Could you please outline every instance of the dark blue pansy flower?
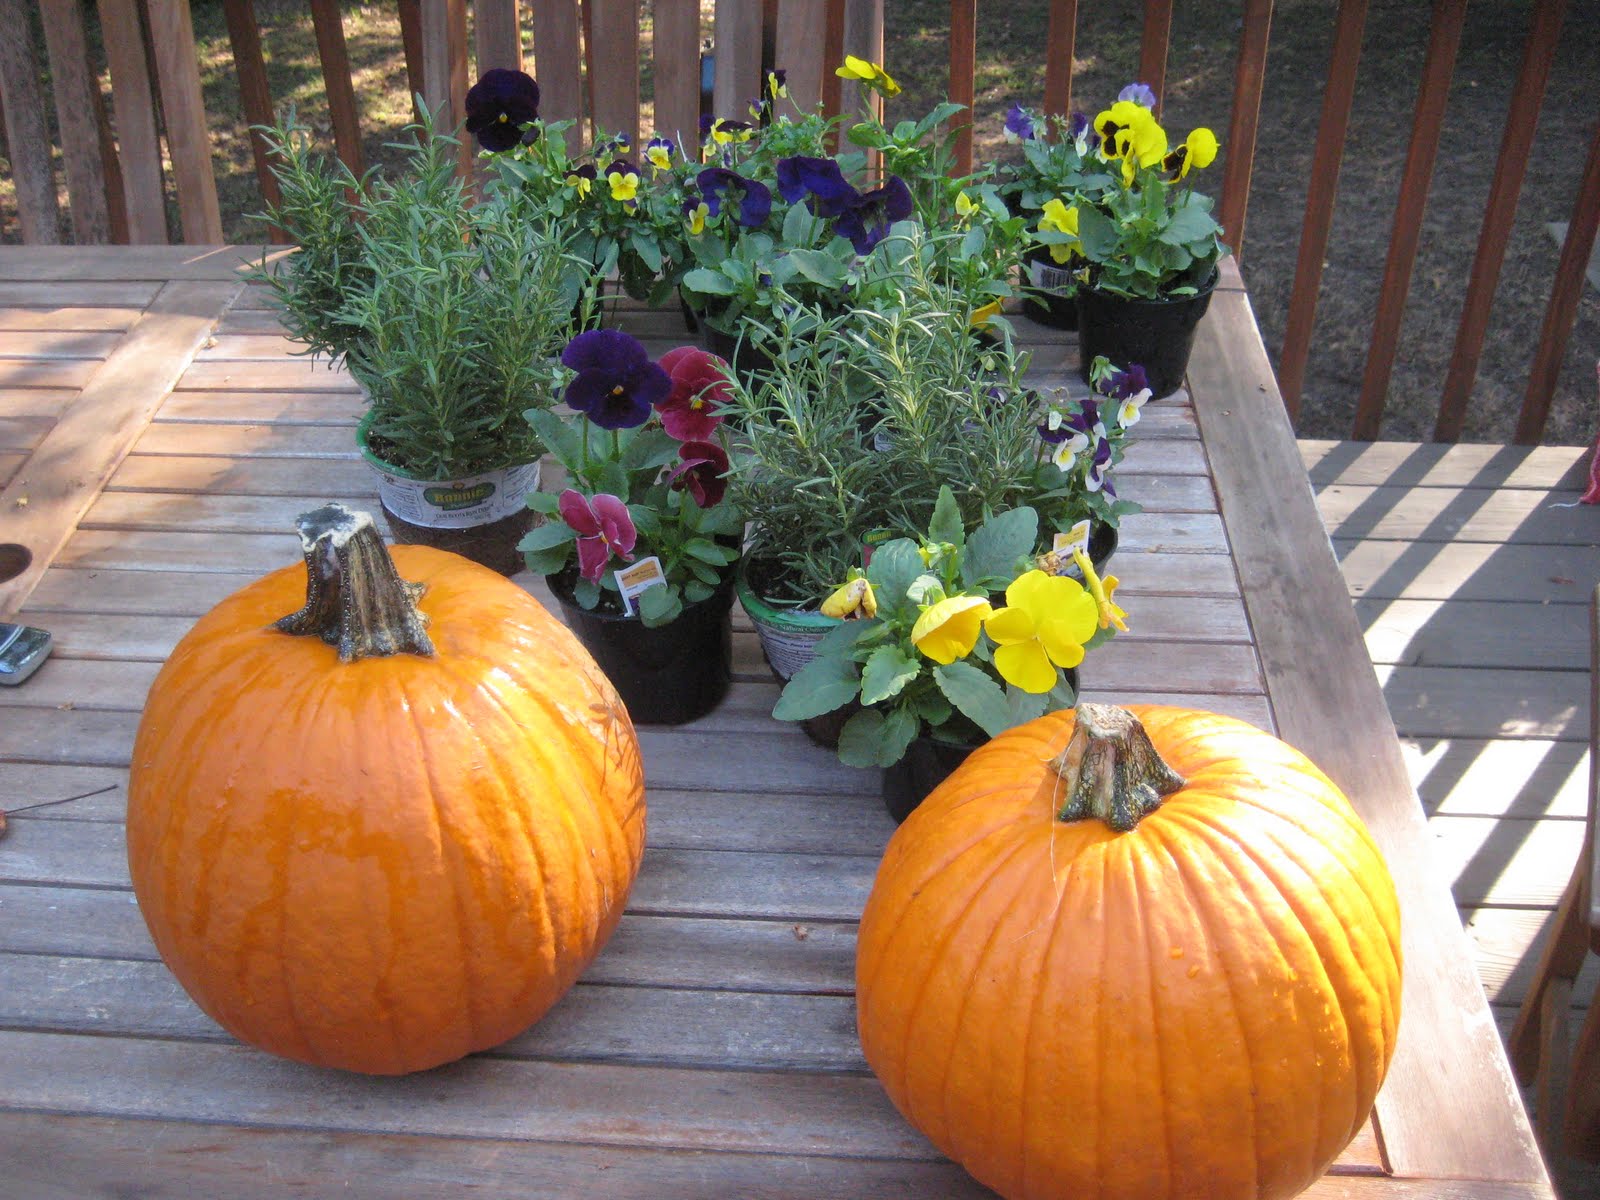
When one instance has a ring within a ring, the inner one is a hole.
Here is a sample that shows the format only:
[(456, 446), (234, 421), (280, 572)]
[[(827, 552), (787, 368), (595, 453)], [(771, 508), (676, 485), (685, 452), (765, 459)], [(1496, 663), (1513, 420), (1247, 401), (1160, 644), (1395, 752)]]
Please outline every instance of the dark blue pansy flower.
[(887, 182), (878, 188), (860, 195), (856, 201), (839, 215), (835, 223), (836, 232), (850, 240), (857, 253), (863, 255), (868, 253), (886, 236), (893, 222), (908, 219), (914, 212), (913, 200), (905, 183), (897, 176), (890, 176)]
[(825, 157), (795, 156), (777, 161), (776, 174), (780, 194), (787, 203), (794, 204), (807, 197), (810, 210), (820, 218), (833, 218), (862, 199), (860, 193), (844, 178), (837, 160)]
[(738, 223), (749, 228), (755, 228), (765, 223), (771, 211), (772, 201), (770, 190), (763, 184), (722, 167), (710, 167), (700, 172), (695, 181), (710, 217), (718, 216), (725, 205), (729, 205)]
[(1006, 140), (1010, 142), (1035, 140), (1038, 135), (1037, 127), (1031, 115), (1019, 103), (1013, 103), (1006, 115), (1003, 132)]
[(1102, 490), (1109, 496), (1115, 497), (1116, 494), (1109, 475), (1111, 465), (1112, 449), (1109, 439), (1102, 438), (1095, 447), (1085, 478), (1085, 484), (1090, 492)]
[(709, 135), (714, 123), (714, 119), (712, 115), (708, 113), (704, 113), (700, 116), (699, 123), (699, 135), (703, 142)]
[(1123, 400), (1131, 398), (1141, 391), (1148, 390), (1149, 385), (1145, 369), (1140, 364), (1132, 364), (1125, 370), (1113, 371), (1101, 387), (1103, 393), (1114, 398)]
[(474, 135), (482, 148), (491, 152), (503, 152), (516, 146), (523, 138), (523, 127), (537, 119), (540, 91), (536, 82), (527, 74), (518, 70), (495, 68), (484, 73), (468, 92), (465, 101), (467, 131)]
[(655, 405), (671, 393), (671, 380), (664, 370), (651, 360), (642, 344), (632, 336), (617, 330), (593, 330), (571, 339), (561, 356), (562, 364), (578, 373), (565, 390), (564, 401), (603, 429), (619, 429), (640, 426), (649, 418)]

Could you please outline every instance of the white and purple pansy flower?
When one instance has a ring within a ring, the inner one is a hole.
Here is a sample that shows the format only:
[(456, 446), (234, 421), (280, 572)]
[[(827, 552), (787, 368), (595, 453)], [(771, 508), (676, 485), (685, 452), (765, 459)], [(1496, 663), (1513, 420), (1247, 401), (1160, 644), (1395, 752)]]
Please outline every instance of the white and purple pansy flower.
[(649, 419), (654, 405), (670, 395), (671, 379), (661, 367), (652, 361), (640, 341), (618, 330), (593, 330), (578, 335), (569, 342), (561, 356), (562, 364), (578, 373), (565, 389), (564, 400), (572, 408), (585, 414), (597, 427), (614, 430), (639, 426)]
[(1139, 82), (1127, 84), (1118, 94), (1117, 101), (1131, 101), (1153, 111), (1157, 105), (1157, 98), (1153, 90), (1146, 84)]
[(1003, 138), (1009, 143), (1035, 140), (1039, 137), (1038, 127), (1032, 115), (1018, 103), (1013, 103), (1007, 112), (1003, 129)]

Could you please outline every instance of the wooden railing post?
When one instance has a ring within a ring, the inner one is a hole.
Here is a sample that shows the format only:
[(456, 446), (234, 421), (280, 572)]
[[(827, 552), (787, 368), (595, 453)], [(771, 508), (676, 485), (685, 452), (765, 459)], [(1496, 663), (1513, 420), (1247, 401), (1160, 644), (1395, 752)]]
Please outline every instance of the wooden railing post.
[(1291, 423), (1298, 417), (1324, 262), (1330, 235), (1332, 213), (1353, 100), (1368, 0), (1341, 0), (1315, 147), (1282, 351), (1278, 367), (1279, 386)]
[(57, 196), (49, 154), (49, 141), (41, 73), (35, 52), (30, 6), (22, 0), (0, 0), (0, 19), (11, 35), (0, 39), (0, 103), (3, 107), (8, 150), (23, 242), (33, 244), (57, 244), (59, 240)]
[(91, 91), (97, 84), (89, 74), (86, 41), (80, 6), (73, 0), (42, 0), (40, 11), (43, 24), (70, 203), (70, 218), (77, 243), (106, 243), (110, 234), (106, 183)]
[(1537, 121), (1567, 8), (1567, 0), (1538, 0), (1502, 135), (1496, 171), (1485, 211), (1457, 335), (1443, 390), (1433, 441), (1457, 441), (1462, 433), (1465, 411), (1476, 377), (1498, 278), (1509, 240), (1528, 160), (1527, 143)]
[(1074, 63), (1075, 37), (1077, 14), (1077, 0), (1051, 0), (1047, 27), (1045, 52), (1046, 56), (1043, 105), (1045, 113), (1064, 117), (1070, 110)]
[(1591, 139), (1588, 154), (1543, 323), (1515, 436), (1518, 444), (1535, 444), (1542, 438), (1564, 351), (1574, 323), (1588, 263), (1600, 228), (1600, 121), (1596, 123)]
[(964, 177), (972, 172), (973, 156), (973, 109), (975, 92), (977, 0), (950, 0), (949, 78), (949, 100), (964, 107), (964, 111), (951, 118), (951, 126), (955, 136), (955, 175)]
[(358, 178), (364, 173), (364, 157), (360, 137), (357, 109), (342, 22), (337, 0), (311, 0), (311, 10), (331, 122), (338, 154), (345, 166)]
[(1428, 44), (1398, 202), (1352, 436), (1359, 440), (1373, 440), (1378, 436), (1421, 227), (1451, 77), (1462, 33), (1467, 0), (1435, 0)]
[[(639, 133), (639, 0), (589, 0), (593, 34), (587, 58), (593, 81), (593, 120), (596, 131), (627, 136), (631, 147), (629, 157), (637, 161)], [(759, 24), (756, 30), (757, 53), (759, 57)], [(759, 19), (759, 6), (745, 6), (754, 8)]]
[(1157, 101), (1154, 114), (1159, 118), (1162, 114), (1165, 95), (1165, 79), (1169, 45), (1173, 0), (1145, 0), (1138, 81), (1146, 84), (1153, 90)]
[(156, 62), (163, 114), (173, 165), (183, 238), (186, 243), (219, 244), (223, 238), (209, 135), (200, 80), (192, 20), (188, 0), (149, 0), (148, 8), (152, 46)]
[(168, 238), (160, 146), (156, 129), (154, 95), (146, 59), (144, 34), (136, 0), (98, 0), (104, 46), (110, 70), (130, 242), (137, 244), (165, 244)]
[(1271, 0), (1245, 0), (1242, 32), (1236, 69), (1229, 129), (1224, 146), (1225, 160), (1219, 220), (1237, 261), (1242, 262), (1245, 225), (1273, 5)]
[[(421, 0), (421, 15), (424, 97), (439, 133), (453, 133), (465, 118), (464, 107), (467, 88), (467, 31), (466, 0)], [(462, 135), (459, 151), (459, 171), (464, 176), (470, 176), (472, 159), (475, 152), (471, 137)]]
[(476, 73), (479, 77), (488, 70), (496, 68), (518, 70), (524, 68), (519, 23), (519, 0), (474, 0), (474, 40), (476, 55)]

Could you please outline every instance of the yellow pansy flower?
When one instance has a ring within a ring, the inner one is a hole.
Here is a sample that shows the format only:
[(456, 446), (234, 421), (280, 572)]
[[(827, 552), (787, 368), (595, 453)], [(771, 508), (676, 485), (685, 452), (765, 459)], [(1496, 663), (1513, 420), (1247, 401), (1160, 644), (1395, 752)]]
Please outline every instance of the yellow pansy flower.
[(887, 97), (897, 96), (901, 91), (900, 85), (880, 67), (868, 61), (848, 54), (843, 65), (835, 70), (839, 77), (856, 79)]
[(1071, 235), (1072, 241), (1047, 246), (1053, 261), (1063, 265), (1068, 263), (1081, 244), (1077, 240), (1079, 232), (1079, 213), (1076, 206), (1069, 207), (1058, 197), (1049, 201), (1044, 205), (1038, 227), (1041, 232), (1057, 232)]
[(874, 592), (869, 581), (862, 575), (849, 580), (834, 591), (820, 606), (821, 615), (838, 619), (848, 619), (857, 617), (874, 618), (877, 614), (877, 606)]
[(618, 171), (608, 172), (607, 179), (610, 186), (612, 200), (620, 202), (627, 202), (636, 200), (639, 183), (639, 176), (635, 171)]
[(955, 202), (955, 210), (959, 219), (964, 222), (970, 219), (980, 211), (981, 206), (979, 202), (971, 197), (967, 191), (963, 190), (958, 193)]
[(592, 188), (594, 177), (594, 170), (592, 166), (587, 166), (566, 175), (565, 184), (574, 189), (580, 200), (587, 198)]
[(693, 235), (698, 236), (704, 232), (706, 219), (709, 214), (708, 205), (702, 201), (693, 207), (688, 209), (686, 213), (689, 232)]
[(911, 632), (911, 642), (924, 655), (943, 666), (967, 656), (975, 645), (984, 622), (993, 611), (989, 602), (981, 596), (954, 596), (939, 601), (923, 610)]
[(1119, 581), (1117, 577), (1109, 575), (1102, 580), (1095, 571), (1087, 554), (1080, 547), (1073, 550), (1073, 558), (1083, 575), (1088, 590), (1096, 605), (1098, 627), (1103, 629), (1114, 626), (1118, 631), (1127, 632), (1127, 626), (1124, 619), (1127, 614), (1114, 600), (1114, 593)]
[(1213, 132), (1209, 128), (1201, 127), (1192, 131), (1185, 141), (1166, 155), (1163, 165), (1164, 169), (1173, 174), (1174, 179), (1183, 179), (1191, 168), (1203, 169), (1215, 161), (1219, 148), (1219, 144)]
[(1004, 680), (1031, 694), (1050, 692), (1057, 682), (1057, 669), (1077, 666), (1084, 657), (1083, 645), (1097, 629), (1098, 611), (1094, 598), (1075, 580), (1034, 569), (1022, 574), (1006, 590), (1006, 606), (994, 612), (985, 621), (984, 630), (997, 645), (993, 662)]

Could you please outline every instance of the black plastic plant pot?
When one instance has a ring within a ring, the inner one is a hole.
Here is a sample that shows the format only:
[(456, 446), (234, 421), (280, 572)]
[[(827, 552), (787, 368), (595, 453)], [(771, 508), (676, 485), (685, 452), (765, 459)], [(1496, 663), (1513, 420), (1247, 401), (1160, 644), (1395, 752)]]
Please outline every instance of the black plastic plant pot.
[(1067, 269), (1055, 263), (1046, 250), (1033, 249), (1026, 254), (1023, 261), (1023, 314), (1039, 324), (1066, 331), (1076, 331), (1079, 327), (1078, 307), (1075, 294), (1076, 288)]
[(975, 747), (943, 741), (923, 733), (913, 740), (900, 760), (884, 769), (881, 794), (887, 811), (897, 825), (903, 822), (922, 801), (965, 761)]
[(1195, 296), (1153, 300), (1125, 297), (1081, 287), (1077, 296), (1082, 379), (1088, 383), (1091, 363), (1101, 355), (1118, 368), (1142, 365), (1155, 400), (1174, 393), (1183, 383), (1197, 325), (1208, 310), (1217, 279), (1215, 275)]
[(732, 587), (730, 578), (705, 600), (686, 605), (677, 619), (661, 627), (647, 627), (635, 616), (584, 609), (575, 602), (569, 585), (560, 576), (548, 579), (566, 622), (616, 689), (636, 725), (679, 725), (708, 714), (724, 697), (730, 684), (732, 659), (731, 618)]
[(719, 356), (729, 363), (738, 377), (749, 386), (755, 373), (772, 371), (774, 364), (772, 358), (752, 343), (750, 338), (724, 332), (703, 319), (699, 323), (702, 346), (708, 351)]

